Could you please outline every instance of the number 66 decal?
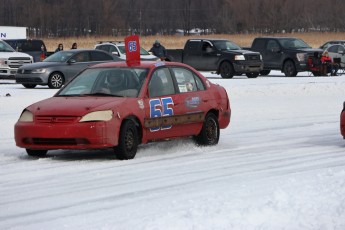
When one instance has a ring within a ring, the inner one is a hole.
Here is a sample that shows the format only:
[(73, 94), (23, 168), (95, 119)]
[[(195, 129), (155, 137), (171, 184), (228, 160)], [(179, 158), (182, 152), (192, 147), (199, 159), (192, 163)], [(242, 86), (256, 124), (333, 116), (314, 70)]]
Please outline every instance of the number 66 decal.
[[(150, 103), (150, 118), (158, 117), (171, 116), (175, 113), (173, 113), (173, 108), (171, 108), (174, 104), (172, 98), (170, 97), (166, 97), (168, 98), (154, 99), (150, 100), (149, 105)], [(150, 131), (157, 131), (167, 129), (169, 129), (173, 126), (169, 125), (171, 126), (164, 126), (152, 128), (151, 127)]]

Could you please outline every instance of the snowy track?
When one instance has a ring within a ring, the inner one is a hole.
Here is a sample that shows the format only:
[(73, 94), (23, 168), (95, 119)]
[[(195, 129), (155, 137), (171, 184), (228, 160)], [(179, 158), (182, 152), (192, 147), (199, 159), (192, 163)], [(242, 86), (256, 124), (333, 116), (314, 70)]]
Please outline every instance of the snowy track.
[[(339, 132), (339, 116), (345, 96), (345, 76), (333, 77), (307, 77), (302, 75), (295, 78), (286, 78), (277, 72), (276, 76), (262, 77), (251, 79), (240, 77), (225, 80), (205, 72), (211, 81), (224, 85), (231, 99), (232, 117), (230, 126), (221, 132), (220, 142), (217, 146), (202, 148), (196, 147), (190, 139), (141, 145), (134, 160), (119, 161), (108, 151), (50, 151), (47, 158), (37, 159), (27, 156), (24, 149), (15, 147), (13, 136), (13, 126), (23, 108), (31, 103), (52, 95), (56, 91), (42, 87), (38, 89), (26, 89), (16, 84), (0, 84), (0, 229), (143, 229), (148, 230), (159, 229), (244, 229), (276, 230), (281, 229), (295, 230), (302, 229), (345, 229), (345, 142)], [(4, 97), (9, 92), (12, 97)]]

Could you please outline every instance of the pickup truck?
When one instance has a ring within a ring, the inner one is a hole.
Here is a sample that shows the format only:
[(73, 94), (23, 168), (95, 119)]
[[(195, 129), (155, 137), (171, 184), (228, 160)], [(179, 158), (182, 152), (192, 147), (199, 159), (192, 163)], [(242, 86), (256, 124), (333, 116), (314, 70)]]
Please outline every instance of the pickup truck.
[(33, 63), (33, 57), (25, 53), (17, 52), (9, 45), (5, 42), (2, 40), (0, 40), (0, 79), (15, 79), (14, 75), (16, 74), (18, 68), (23, 65)]
[(182, 62), (200, 71), (214, 71), (218, 74), (220, 74), (222, 78), (231, 78), (235, 75), (242, 75), (244, 72), (248, 78), (256, 78), (263, 69), (263, 62), (260, 53), (244, 50), (234, 43), (228, 40), (218, 39), (188, 39), (183, 49), (167, 49), (167, 54), (166, 61)]
[(262, 75), (268, 75), (271, 70), (279, 70), (284, 73), (286, 77), (296, 76), (298, 72), (309, 71), (308, 62), (308, 58), (316, 52), (321, 53), (324, 51), (321, 49), (314, 49), (310, 47), (307, 43), (302, 40), (298, 38), (288, 37), (258, 37), (253, 40), (251, 48), (246, 48), (252, 51), (259, 52), (262, 56), (263, 61), (264, 65), (264, 69), (259, 73)]

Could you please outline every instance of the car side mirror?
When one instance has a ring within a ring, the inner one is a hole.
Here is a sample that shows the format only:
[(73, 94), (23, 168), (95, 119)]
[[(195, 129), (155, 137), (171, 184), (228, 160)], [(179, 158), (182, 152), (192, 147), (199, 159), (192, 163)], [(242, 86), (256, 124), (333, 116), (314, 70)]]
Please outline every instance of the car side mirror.
[(118, 52), (117, 51), (115, 51), (113, 52), (111, 53), (117, 56), (120, 56)]
[(77, 62), (76, 61), (75, 59), (71, 59), (67, 61), (68, 64), (72, 64)]

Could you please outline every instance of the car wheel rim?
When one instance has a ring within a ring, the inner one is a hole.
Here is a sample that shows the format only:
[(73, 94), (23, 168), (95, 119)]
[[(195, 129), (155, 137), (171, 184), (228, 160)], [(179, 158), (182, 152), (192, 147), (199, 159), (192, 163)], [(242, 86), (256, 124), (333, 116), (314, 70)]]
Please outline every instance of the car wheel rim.
[(58, 75), (53, 75), (51, 79), (51, 84), (56, 88), (57, 88), (61, 87), (62, 83), (62, 78), (61, 76), (57, 74)]

